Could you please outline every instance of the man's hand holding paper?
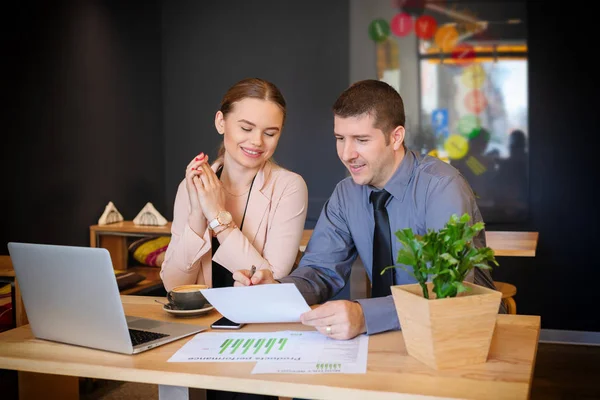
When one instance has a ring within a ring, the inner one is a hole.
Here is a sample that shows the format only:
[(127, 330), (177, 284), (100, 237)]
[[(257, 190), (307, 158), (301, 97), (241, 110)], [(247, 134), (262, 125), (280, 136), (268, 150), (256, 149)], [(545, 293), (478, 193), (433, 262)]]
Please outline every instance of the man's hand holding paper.
[[(301, 315), (300, 321), (305, 325), (314, 327), (321, 333), (334, 339), (343, 340), (350, 339), (366, 331), (365, 319), (361, 305), (356, 302), (341, 300), (327, 302), (312, 310), (309, 310)], [(240, 287), (276, 283), (281, 283), (274, 279), (271, 271), (267, 269), (261, 269), (252, 274), (250, 270), (239, 270), (234, 273), (233, 277), (236, 286)]]

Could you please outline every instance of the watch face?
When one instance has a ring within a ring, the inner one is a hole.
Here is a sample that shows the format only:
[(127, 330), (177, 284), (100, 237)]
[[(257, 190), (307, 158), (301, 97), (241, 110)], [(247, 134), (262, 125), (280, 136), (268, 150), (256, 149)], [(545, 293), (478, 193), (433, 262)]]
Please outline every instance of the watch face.
[(220, 224), (222, 225), (226, 225), (232, 222), (232, 217), (230, 213), (226, 211), (221, 211), (218, 215), (217, 217)]

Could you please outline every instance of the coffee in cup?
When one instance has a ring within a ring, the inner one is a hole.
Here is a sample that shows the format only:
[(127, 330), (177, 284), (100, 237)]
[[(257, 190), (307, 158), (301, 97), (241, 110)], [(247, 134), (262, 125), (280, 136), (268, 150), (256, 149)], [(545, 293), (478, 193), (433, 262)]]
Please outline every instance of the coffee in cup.
[(201, 309), (207, 306), (208, 302), (201, 292), (202, 289), (207, 289), (208, 285), (194, 284), (189, 285), (183, 285), (175, 287), (167, 293), (167, 299), (171, 308), (178, 310), (192, 310)]

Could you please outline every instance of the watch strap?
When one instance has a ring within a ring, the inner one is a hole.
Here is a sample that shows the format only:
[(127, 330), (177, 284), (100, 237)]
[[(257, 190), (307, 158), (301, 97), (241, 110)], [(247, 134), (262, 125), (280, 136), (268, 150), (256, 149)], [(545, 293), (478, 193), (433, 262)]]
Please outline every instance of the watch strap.
[[(232, 221), (233, 223), (232, 218), (230, 213), (225, 210), (223, 210), (218, 212), (215, 218), (210, 221), (208, 225), (210, 229), (214, 230), (215, 229), (220, 226), (227, 225), (229, 225)], [(224, 220), (229, 222), (221, 222)]]
[(219, 226), (220, 224), (220, 223), (218, 219), (219, 218), (215, 218), (209, 222), (209, 228), (213, 230)]

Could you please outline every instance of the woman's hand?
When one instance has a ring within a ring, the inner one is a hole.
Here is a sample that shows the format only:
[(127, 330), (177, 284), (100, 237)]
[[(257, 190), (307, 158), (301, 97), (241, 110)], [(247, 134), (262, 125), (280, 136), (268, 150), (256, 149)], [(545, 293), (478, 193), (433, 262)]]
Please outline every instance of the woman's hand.
[(207, 222), (209, 222), (215, 218), (220, 211), (225, 210), (225, 193), (220, 180), (207, 162), (205, 162), (200, 164), (198, 168), (200, 173), (196, 185), (199, 203)]
[(261, 269), (252, 274), (251, 270), (238, 270), (233, 273), (234, 285), (235, 287), (242, 286), (249, 286), (263, 284), (279, 284), (280, 282), (274, 279), (272, 271), (268, 269)]
[(204, 230), (206, 229), (206, 220), (201, 207), (199, 189), (202, 185), (200, 178), (200, 175), (204, 172), (200, 165), (208, 165), (208, 155), (201, 153), (189, 163), (186, 168), (185, 180), (190, 204), (190, 212), (188, 220), (189, 225), (198, 235), (202, 235)]

